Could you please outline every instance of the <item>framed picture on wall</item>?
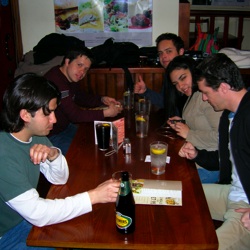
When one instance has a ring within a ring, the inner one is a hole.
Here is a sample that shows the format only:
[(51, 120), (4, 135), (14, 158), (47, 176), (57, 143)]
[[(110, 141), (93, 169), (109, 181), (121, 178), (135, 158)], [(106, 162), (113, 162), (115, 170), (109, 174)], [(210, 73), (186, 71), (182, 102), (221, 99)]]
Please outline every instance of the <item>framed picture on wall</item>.
[(55, 26), (57, 33), (73, 36), (85, 41), (86, 47), (91, 47), (99, 45), (109, 38), (114, 38), (118, 42), (132, 42), (140, 46), (152, 46), (152, 34), (153, 20), (152, 16), (153, 10), (153, 0), (54, 0)]

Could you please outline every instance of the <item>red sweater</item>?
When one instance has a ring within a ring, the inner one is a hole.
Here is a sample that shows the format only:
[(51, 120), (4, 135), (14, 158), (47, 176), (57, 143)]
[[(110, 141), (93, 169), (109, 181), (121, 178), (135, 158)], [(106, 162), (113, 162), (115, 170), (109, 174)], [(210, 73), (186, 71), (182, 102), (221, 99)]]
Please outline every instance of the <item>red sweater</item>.
[(75, 123), (90, 122), (96, 120), (104, 120), (103, 110), (84, 110), (80, 107), (92, 108), (97, 107), (103, 105), (101, 101), (101, 97), (96, 95), (91, 95), (81, 90), (79, 83), (73, 83), (69, 82), (65, 75), (61, 71), (59, 68), (61, 66), (56, 66), (47, 72), (44, 76), (49, 80), (55, 83), (59, 89), (62, 95), (61, 104), (57, 108), (55, 112), (57, 123), (55, 124), (53, 129), (49, 135), (57, 134), (65, 130), (70, 123)]

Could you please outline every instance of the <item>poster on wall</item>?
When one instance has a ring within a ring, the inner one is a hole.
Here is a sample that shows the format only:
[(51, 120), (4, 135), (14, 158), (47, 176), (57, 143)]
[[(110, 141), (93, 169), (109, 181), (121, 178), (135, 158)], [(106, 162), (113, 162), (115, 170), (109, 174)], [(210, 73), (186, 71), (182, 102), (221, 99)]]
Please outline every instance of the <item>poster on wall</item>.
[(73, 36), (85, 41), (85, 45), (88, 47), (93, 47), (102, 44), (107, 39), (111, 37), (115, 39), (116, 42), (132, 42), (140, 46), (152, 46), (152, 22), (153, 0), (54, 0), (55, 25), (57, 33)]

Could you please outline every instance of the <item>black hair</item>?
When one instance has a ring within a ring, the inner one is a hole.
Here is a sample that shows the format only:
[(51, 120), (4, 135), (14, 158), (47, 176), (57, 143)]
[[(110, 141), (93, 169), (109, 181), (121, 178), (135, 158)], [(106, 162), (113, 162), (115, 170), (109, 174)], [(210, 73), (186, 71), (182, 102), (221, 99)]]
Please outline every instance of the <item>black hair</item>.
[(169, 64), (166, 70), (166, 79), (167, 83), (165, 97), (166, 114), (167, 118), (177, 115), (181, 117), (182, 109), (187, 98), (184, 94), (179, 92), (176, 88), (171, 82), (170, 77), (171, 72), (172, 72), (177, 69), (189, 69), (190, 72), (192, 76), (192, 94), (197, 91), (198, 91), (198, 87), (196, 83), (196, 61), (190, 57), (188, 56), (183, 55), (179, 56), (176, 56)]
[(183, 48), (184, 48), (184, 42), (181, 37), (176, 35), (177, 34), (169, 33), (164, 33), (162, 34), (157, 37), (155, 43), (156, 41), (156, 45), (158, 48), (159, 43), (164, 40), (172, 40), (173, 43), (176, 48), (177, 52), (181, 51), (179, 50)]
[(217, 90), (222, 82), (229, 84), (232, 90), (237, 91), (239, 91), (246, 87), (242, 79), (242, 77), (238, 68), (234, 62), (226, 55), (222, 53), (218, 53), (210, 56), (206, 58), (199, 64), (197, 68), (200, 71), (197, 71), (197, 80), (201, 80), (205, 79), (205, 82), (206, 86), (210, 87), (215, 90)]
[(71, 62), (79, 56), (86, 56), (91, 62), (92, 64), (94, 61), (94, 57), (92, 51), (88, 48), (84, 46), (79, 45), (75, 45), (75, 46), (70, 47), (67, 51), (62, 61), (61, 66), (64, 65), (66, 59), (69, 59), (69, 62)]
[[(166, 70), (166, 74), (170, 77), (170, 75), (174, 70), (179, 69), (189, 69), (189, 70), (191, 73), (193, 81), (193, 84), (196, 85), (195, 77), (196, 67), (196, 61), (191, 57), (183, 55), (179, 55), (181, 56), (176, 56), (169, 64)], [(170, 78), (169, 79), (170, 81)]]
[(25, 109), (34, 117), (36, 111), (42, 108), (44, 114), (49, 115), (51, 111), (49, 109), (49, 102), (56, 97), (57, 101), (57, 105), (59, 105), (61, 98), (61, 94), (56, 85), (42, 76), (39, 76), (33, 73), (26, 73), (17, 77), (16, 77), (6, 90), (3, 97), (3, 108), (1, 114), (1, 129), (7, 132), (19, 132), (24, 126), (24, 122), (20, 116), (20, 110)]

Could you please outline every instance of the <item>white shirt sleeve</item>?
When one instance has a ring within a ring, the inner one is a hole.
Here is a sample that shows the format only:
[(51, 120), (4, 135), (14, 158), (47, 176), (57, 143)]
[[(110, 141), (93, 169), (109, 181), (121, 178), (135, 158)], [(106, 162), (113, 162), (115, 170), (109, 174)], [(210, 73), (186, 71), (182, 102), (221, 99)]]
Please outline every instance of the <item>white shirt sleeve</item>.
[(62, 154), (60, 149), (57, 149), (61, 152), (60, 153), (56, 159), (51, 162), (48, 160), (45, 161), (40, 163), (40, 170), (44, 175), (48, 181), (54, 184), (64, 184), (67, 182), (69, 175), (69, 171), (67, 162), (65, 158)]
[(35, 189), (31, 189), (5, 203), (13, 209), (18, 212), (21, 216), (32, 224), (39, 227), (58, 223), (69, 220), (76, 217), (81, 215), (92, 211), (92, 205), (89, 196), (87, 192), (77, 194), (73, 196), (68, 197), (64, 199), (55, 199), (53, 200), (40, 198), (38, 193)]

